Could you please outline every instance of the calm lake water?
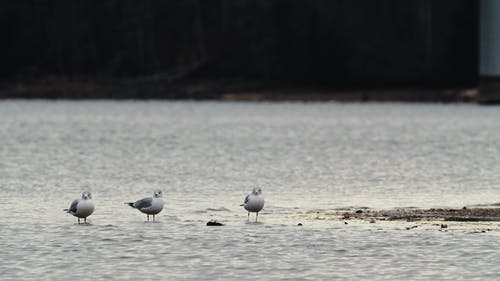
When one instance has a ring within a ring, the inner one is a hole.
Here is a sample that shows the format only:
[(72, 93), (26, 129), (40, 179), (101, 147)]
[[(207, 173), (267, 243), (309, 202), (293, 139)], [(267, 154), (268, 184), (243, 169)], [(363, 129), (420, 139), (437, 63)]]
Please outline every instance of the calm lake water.
[[(106, 278), (128, 280), (302, 280), (365, 279), (370, 280), (409, 279), (490, 280), (500, 278), (500, 232), (477, 233), (465, 231), (440, 232), (436, 229), (417, 229), (409, 231), (396, 224), (344, 223), (338, 220), (316, 220), (314, 213), (342, 208), (455, 207), (497, 204), (500, 200), (500, 108), (469, 105), (286, 103), (83, 101), (2, 101), (0, 109), (0, 280), (102, 280)], [(163, 189), (166, 206), (155, 222), (145, 222), (146, 216), (123, 204), (151, 195), (154, 189)], [(96, 208), (89, 225), (78, 225), (75, 218), (61, 211), (85, 190), (92, 192)], [(239, 205), (247, 193), (255, 186), (262, 187), (267, 202), (258, 222), (247, 222), (247, 214)], [(206, 227), (206, 222), (212, 219), (225, 223), (223, 227)]]

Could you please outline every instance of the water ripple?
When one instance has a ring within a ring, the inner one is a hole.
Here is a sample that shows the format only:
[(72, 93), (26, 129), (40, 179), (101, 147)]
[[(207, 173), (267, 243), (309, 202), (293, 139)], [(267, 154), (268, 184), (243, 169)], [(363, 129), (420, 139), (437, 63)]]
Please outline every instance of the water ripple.
[[(2, 280), (133, 279), (146, 275), (148, 279), (197, 280), (329, 280), (334, 279), (405, 280), (494, 280), (498, 274), (499, 224), (494, 230), (477, 233), (471, 223), (465, 232), (462, 223), (450, 224), (446, 233), (433, 224), (348, 222), (331, 219), (340, 210), (392, 209), (400, 206), (431, 207), (498, 207), (500, 172), (500, 112), (495, 108), (463, 105), (362, 104), (314, 103), (257, 103), (100, 101), (0, 101), (0, 190), (0, 267)], [(167, 206), (154, 222), (146, 222), (146, 216), (122, 204), (151, 194), (153, 189), (163, 189)], [(74, 217), (61, 211), (84, 190), (92, 191), (96, 208), (87, 225), (78, 225)], [(254, 186), (263, 186), (267, 206), (259, 215), (259, 222), (247, 221), (246, 211), (238, 205)], [(214, 219), (225, 224), (220, 227), (207, 227), (206, 222)]]

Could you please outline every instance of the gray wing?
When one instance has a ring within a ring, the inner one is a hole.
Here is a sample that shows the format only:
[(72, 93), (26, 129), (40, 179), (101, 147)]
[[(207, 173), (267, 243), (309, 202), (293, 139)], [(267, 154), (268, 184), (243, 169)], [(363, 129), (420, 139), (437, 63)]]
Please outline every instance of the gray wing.
[(250, 195), (248, 195), (245, 197), (244, 204), (248, 203)]
[(78, 200), (74, 200), (71, 204), (69, 209), (68, 212), (76, 212), (77, 210)]
[(151, 207), (153, 198), (145, 198), (140, 200), (139, 200), (134, 203), (134, 207), (140, 210), (140, 209), (145, 208)]

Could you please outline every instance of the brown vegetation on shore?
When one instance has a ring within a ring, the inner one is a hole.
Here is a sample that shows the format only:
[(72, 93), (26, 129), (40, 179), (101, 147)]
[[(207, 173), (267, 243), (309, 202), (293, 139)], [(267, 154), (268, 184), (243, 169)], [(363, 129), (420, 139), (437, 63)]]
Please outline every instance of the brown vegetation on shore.
[(282, 81), (278, 82), (238, 80), (187, 80), (173, 83), (167, 80), (157, 79), (121, 79), (113, 78), (103, 79), (91, 78), (69, 79), (50, 77), (49, 78), (20, 82), (11, 82), (0, 84), (0, 98), (51, 99), (168, 99), (201, 100), (256, 101), (335, 101), (354, 102), (377, 101), (426, 102), (477, 102), (479, 97), (478, 89), (430, 89), (420, 88), (378, 89), (357, 89), (353, 88), (339, 89)]

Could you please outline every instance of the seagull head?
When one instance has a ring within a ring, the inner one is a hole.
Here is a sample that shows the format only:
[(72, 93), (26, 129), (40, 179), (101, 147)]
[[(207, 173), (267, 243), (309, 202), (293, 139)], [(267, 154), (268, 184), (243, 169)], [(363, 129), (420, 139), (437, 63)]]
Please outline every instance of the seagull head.
[(253, 188), (252, 194), (254, 195), (258, 195), (262, 194), (262, 189), (258, 187), (257, 188)]
[(92, 196), (90, 192), (83, 192), (82, 195), (82, 199), (85, 200), (92, 199)]
[(158, 190), (154, 191), (154, 197), (157, 198), (161, 198), (162, 196), (162, 191), (161, 190)]

